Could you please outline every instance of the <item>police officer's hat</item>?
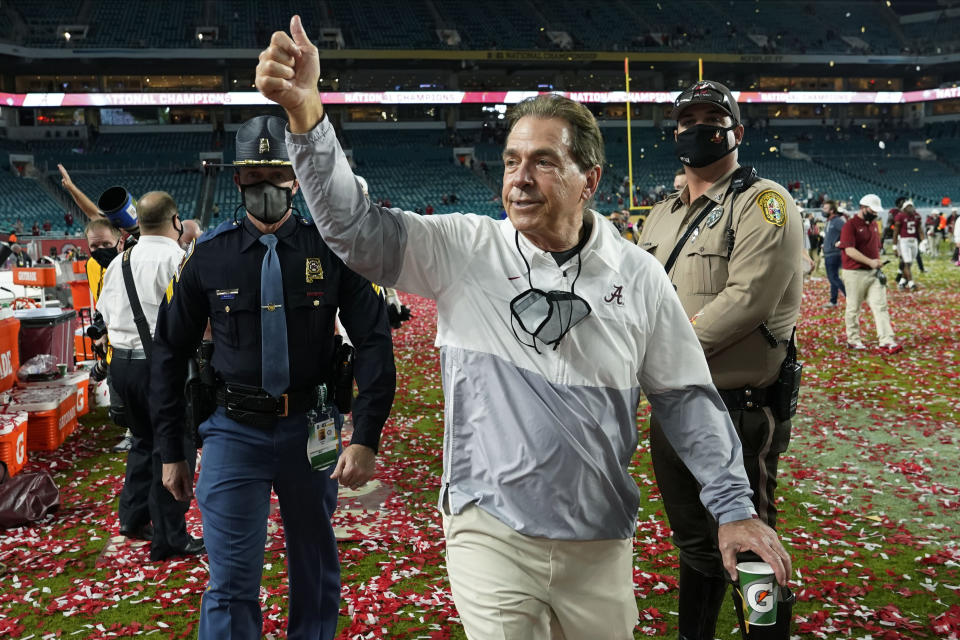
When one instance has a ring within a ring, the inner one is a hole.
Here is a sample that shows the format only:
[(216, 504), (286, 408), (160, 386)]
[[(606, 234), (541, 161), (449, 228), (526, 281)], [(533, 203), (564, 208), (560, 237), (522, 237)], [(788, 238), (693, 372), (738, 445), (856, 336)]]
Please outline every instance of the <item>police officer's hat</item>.
[(233, 164), (238, 167), (263, 166), (291, 166), (285, 142), (285, 130), (287, 123), (284, 119), (274, 116), (263, 115), (255, 117), (245, 122), (238, 130), (236, 136), (236, 157)]
[(676, 121), (682, 110), (693, 104), (713, 104), (727, 113), (733, 118), (734, 124), (740, 124), (741, 120), (739, 107), (730, 90), (724, 85), (718, 82), (706, 80), (698, 82), (680, 93), (674, 102), (671, 118)]

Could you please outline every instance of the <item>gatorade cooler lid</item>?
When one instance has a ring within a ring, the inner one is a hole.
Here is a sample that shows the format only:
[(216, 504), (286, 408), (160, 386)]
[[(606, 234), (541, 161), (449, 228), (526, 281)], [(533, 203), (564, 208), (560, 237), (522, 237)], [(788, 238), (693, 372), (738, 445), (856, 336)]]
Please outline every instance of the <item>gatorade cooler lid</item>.
[(65, 400), (76, 393), (76, 389), (65, 386), (60, 387), (26, 388), (16, 390), (12, 395), (10, 409), (14, 411), (24, 411), (33, 412), (54, 410)]
[(25, 411), (17, 411), (9, 413), (0, 413), (0, 436), (7, 435), (11, 433), (28, 421), (28, 413)]

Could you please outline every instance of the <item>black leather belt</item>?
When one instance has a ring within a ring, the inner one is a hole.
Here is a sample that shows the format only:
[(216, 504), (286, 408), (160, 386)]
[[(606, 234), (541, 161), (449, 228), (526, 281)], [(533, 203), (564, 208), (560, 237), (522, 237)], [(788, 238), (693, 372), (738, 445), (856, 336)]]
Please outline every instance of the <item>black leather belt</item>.
[(318, 399), (318, 393), (316, 388), (298, 391), (291, 391), (275, 398), (259, 387), (229, 383), (216, 388), (216, 403), (226, 409), (229, 416), (243, 422), (241, 418), (247, 414), (258, 421), (263, 418), (286, 417), (293, 414), (302, 413), (317, 407)]
[(728, 410), (758, 410), (765, 406), (769, 405), (770, 400), (772, 400), (772, 387), (758, 388), (748, 386), (736, 389), (726, 390), (717, 389)]

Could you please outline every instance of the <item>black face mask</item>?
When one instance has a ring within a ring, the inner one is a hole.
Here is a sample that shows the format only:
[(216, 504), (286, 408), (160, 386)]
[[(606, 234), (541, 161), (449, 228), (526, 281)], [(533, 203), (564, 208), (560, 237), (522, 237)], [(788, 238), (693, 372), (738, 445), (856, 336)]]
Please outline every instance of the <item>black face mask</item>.
[(866, 222), (870, 222), (874, 221), (877, 217), (876, 213), (865, 212), (863, 216), (863, 217)]
[(246, 185), (241, 185), (243, 204), (247, 212), (257, 219), (265, 224), (272, 224), (280, 221), (291, 207), (292, 201), (292, 189), (277, 186), (265, 180), (257, 183)]
[(118, 250), (117, 246), (110, 246), (101, 248), (91, 251), (91, 258), (95, 260), (100, 265), (102, 269), (106, 269), (110, 263), (118, 254)]
[(177, 225), (178, 215), (174, 215), (172, 219), (172, 224), (174, 228), (178, 231), (177, 243), (180, 244), (180, 241), (184, 232), (184, 228), (182, 222), (180, 223), (179, 228)]
[(678, 134), (676, 140), (676, 151), (678, 159), (685, 165), (695, 168), (705, 167), (722, 158), (736, 149), (737, 145), (729, 146), (727, 142), (727, 132), (732, 131), (739, 125), (724, 127), (702, 124), (697, 124)]

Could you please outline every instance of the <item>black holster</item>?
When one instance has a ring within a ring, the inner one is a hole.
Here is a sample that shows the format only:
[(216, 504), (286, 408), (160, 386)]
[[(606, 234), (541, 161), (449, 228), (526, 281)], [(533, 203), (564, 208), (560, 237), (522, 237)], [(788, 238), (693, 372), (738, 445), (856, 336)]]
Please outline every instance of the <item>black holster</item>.
[(210, 417), (216, 409), (216, 388), (215, 375), (210, 363), (213, 353), (213, 343), (205, 340), (198, 351), (197, 357), (188, 359), (188, 370), (185, 388), (186, 400), (186, 417), (187, 427), (192, 435), (197, 448), (202, 448), (202, 439), (199, 433), (199, 426)]
[(788, 346), (786, 358), (781, 365), (778, 380), (769, 388), (772, 392), (769, 404), (775, 418), (779, 421), (784, 421), (790, 419), (796, 414), (803, 366), (797, 359), (797, 352), (794, 338), (796, 329), (794, 328)]

